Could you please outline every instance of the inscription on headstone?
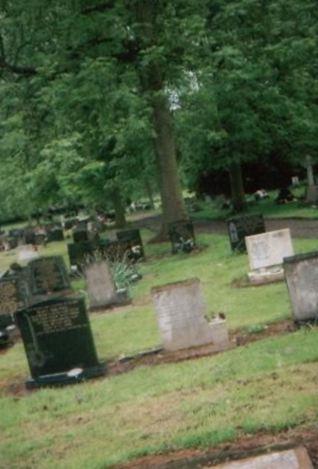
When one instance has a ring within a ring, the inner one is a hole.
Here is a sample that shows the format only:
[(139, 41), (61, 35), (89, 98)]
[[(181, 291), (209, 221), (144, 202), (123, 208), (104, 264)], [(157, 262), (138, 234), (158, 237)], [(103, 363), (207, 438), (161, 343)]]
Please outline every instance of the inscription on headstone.
[(233, 217), (227, 221), (229, 237), (232, 251), (244, 252), (246, 249), (245, 241), (245, 237), (262, 233), (266, 231), (265, 226), (264, 220), (262, 215), (246, 215), (248, 216)]
[(284, 267), (285, 277), (292, 305), (294, 319), (297, 321), (318, 320), (318, 252), (310, 252), (312, 253), (303, 254), (284, 259)]
[(192, 222), (185, 220), (186, 221), (181, 220), (181, 221), (174, 222), (169, 224), (169, 236), (172, 246), (172, 252), (173, 254), (181, 252), (189, 253), (194, 249), (195, 245), (195, 238), (193, 226)]
[(98, 361), (84, 299), (80, 298), (67, 298), (62, 299), (52, 299), (35, 305), (17, 313), (16, 318), (22, 337), (32, 377), (26, 384), (30, 387), (59, 384), (66, 384), (80, 381), (95, 376), (103, 375), (104, 369)]
[(165, 349), (171, 351), (209, 344), (215, 344), (215, 350), (222, 350), (229, 346), (228, 334), (225, 320), (218, 318), (209, 324), (205, 317), (206, 309), (199, 279), (191, 279), (184, 281), (170, 284), (160, 287), (153, 288), (151, 292), (157, 315), (158, 323)]

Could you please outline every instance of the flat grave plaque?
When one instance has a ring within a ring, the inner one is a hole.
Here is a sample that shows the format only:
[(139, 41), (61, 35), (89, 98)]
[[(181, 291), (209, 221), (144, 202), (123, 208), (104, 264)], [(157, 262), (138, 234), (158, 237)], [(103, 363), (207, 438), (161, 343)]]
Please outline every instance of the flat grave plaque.
[(172, 246), (172, 253), (174, 254), (182, 252), (186, 253), (190, 253), (194, 248), (196, 244), (195, 239), (194, 230), (192, 222), (187, 220), (183, 220), (171, 223), (170, 223), (168, 228), (169, 236)]
[(264, 220), (262, 215), (260, 214), (258, 215), (250, 215), (233, 217), (227, 220), (228, 231), (232, 252), (242, 252), (246, 251), (245, 237), (262, 233), (266, 231)]
[(104, 374), (106, 368), (99, 363), (96, 352), (92, 333), (85, 304), (84, 298), (74, 297), (72, 298), (54, 298), (35, 305), (16, 313), (16, 320), (20, 329), (32, 378), (28, 380), (26, 384), (29, 388), (41, 386), (59, 385), (76, 383), (83, 380)]
[(71, 286), (66, 267), (63, 258), (60, 256), (51, 256), (49, 257), (43, 257), (30, 261), (28, 265), (29, 274), (30, 274), (31, 289), (32, 295), (44, 295), (52, 293), (70, 290)]

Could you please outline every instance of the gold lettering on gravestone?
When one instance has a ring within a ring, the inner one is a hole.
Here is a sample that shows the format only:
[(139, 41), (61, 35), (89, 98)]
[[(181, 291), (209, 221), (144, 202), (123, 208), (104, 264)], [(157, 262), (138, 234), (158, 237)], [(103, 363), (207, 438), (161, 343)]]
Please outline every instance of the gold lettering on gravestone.
[(38, 308), (32, 318), (33, 323), (39, 331), (38, 330), (37, 335), (49, 334), (51, 333), (70, 330), (77, 329), (85, 326), (85, 324), (76, 324), (77, 320), (79, 317), (80, 313), (76, 305), (51, 305), (49, 306), (45, 306)]
[(4, 282), (0, 284), (0, 314), (13, 314), (17, 310), (19, 306), (19, 302), (17, 299), (17, 290), (16, 285), (12, 282)]

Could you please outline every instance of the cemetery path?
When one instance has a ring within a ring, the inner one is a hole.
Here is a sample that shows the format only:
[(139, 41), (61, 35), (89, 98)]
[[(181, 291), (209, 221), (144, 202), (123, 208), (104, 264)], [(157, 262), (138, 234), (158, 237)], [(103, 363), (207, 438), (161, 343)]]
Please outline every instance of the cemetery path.
[(318, 467), (318, 432), (317, 428), (298, 427), (280, 433), (272, 434), (261, 432), (254, 435), (244, 436), (232, 442), (220, 444), (212, 449), (204, 451), (196, 449), (188, 449), (165, 454), (144, 457), (126, 464), (115, 466), (118, 469), (195, 469), (212, 467), (223, 462), (237, 459), (241, 459), (271, 452), (281, 451), (305, 445), (315, 469)]
[[(270, 218), (265, 220), (267, 232), (286, 228), (290, 228), (292, 237), (295, 238), (318, 238), (318, 220), (309, 219), (285, 218)], [(194, 221), (195, 230), (198, 232), (205, 232), (219, 234), (227, 234), (227, 226), (225, 221), (217, 220), (209, 220), (203, 219)], [(147, 228), (153, 231), (158, 231), (161, 221), (161, 217), (158, 215), (139, 220), (133, 224), (139, 228)]]

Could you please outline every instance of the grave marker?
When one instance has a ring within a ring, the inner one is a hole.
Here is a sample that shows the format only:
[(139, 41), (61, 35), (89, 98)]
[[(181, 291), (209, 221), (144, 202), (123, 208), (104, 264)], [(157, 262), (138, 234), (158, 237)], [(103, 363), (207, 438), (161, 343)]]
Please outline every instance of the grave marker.
[(85, 274), (89, 299), (90, 310), (106, 308), (116, 305), (127, 304), (129, 301), (127, 290), (117, 291), (112, 275), (112, 274), (107, 262), (104, 259), (103, 261), (95, 262), (88, 265), (85, 270)]
[(300, 321), (314, 320), (318, 321), (318, 252), (310, 252), (312, 253), (303, 254), (290, 257), (284, 259), (284, 267), (285, 277), (292, 305), (293, 314), (295, 321)]
[(266, 231), (265, 226), (264, 220), (262, 215), (258, 214), (259, 215), (249, 215), (233, 217), (227, 220), (228, 230), (232, 251), (242, 252), (246, 251), (245, 237), (262, 233)]
[(229, 347), (229, 342), (227, 329), (225, 320), (220, 318), (215, 319), (210, 323), (205, 319), (206, 308), (201, 290), (200, 281), (196, 278), (153, 288), (151, 292), (157, 316), (158, 323), (165, 349), (171, 351), (210, 344), (214, 345), (215, 351), (223, 350)]
[(121, 231), (117, 232), (118, 241), (122, 243), (125, 247), (125, 251), (127, 252), (128, 259), (135, 261), (141, 260), (145, 258), (143, 245), (139, 229), (135, 229), (133, 230), (129, 230)]
[(26, 383), (26, 387), (31, 388), (41, 386), (59, 385), (75, 383), (104, 374), (106, 368), (99, 363), (96, 352), (93, 338), (84, 300), (83, 298), (74, 297), (72, 298), (57, 298), (48, 300), (16, 313), (16, 320), (20, 329), (31, 374), (31, 378)]
[(196, 245), (193, 225), (191, 221), (186, 220), (182, 220), (176, 222), (170, 223), (168, 229), (169, 233), (169, 237), (172, 245), (172, 253), (174, 254), (182, 252), (188, 253), (192, 251)]
[(284, 272), (282, 266), (284, 258), (293, 255), (294, 251), (289, 229), (284, 229), (247, 237), (245, 240), (246, 243), (251, 271), (248, 276), (252, 284), (263, 284), (284, 279)]
[(28, 265), (28, 269), (30, 277), (31, 289), (32, 295), (36, 296), (41, 295), (46, 295), (58, 292), (69, 291), (71, 286), (66, 267), (62, 256), (50, 256), (46, 257), (43, 257), (30, 261)]

